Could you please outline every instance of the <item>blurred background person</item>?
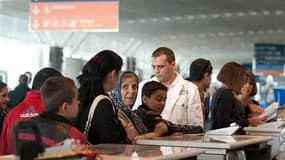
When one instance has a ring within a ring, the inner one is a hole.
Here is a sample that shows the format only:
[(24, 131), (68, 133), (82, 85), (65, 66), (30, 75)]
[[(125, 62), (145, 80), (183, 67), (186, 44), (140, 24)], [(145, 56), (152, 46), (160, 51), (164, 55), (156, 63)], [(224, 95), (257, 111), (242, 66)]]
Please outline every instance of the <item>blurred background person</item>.
[(30, 71), (26, 71), (24, 74), (28, 77), (27, 84), (30, 85), (32, 81), (32, 73)]
[(15, 89), (9, 92), (10, 102), (8, 104), (9, 109), (11, 109), (21, 102), (23, 101), (26, 96), (26, 93), (31, 90), (30, 89), (28, 86), (28, 77), (24, 74), (23, 74), (19, 76), (19, 83), (15, 88)]
[(210, 86), (208, 90), (205, 98), (205, 103), (207, 107), (208, 105), (209, 110), (208, 108), (208, 115), (205, 116), (207, 116), (205, 124), (205, 130), (210, 130), (211, 128), (212, 110), (211, 105), (213, 97), (213, 96), (216, 92), (217, 90), (217, 86), (213, 85), (211, 86)]
[(202, 109), (204, 118), (204, 122), (206, 122), (208, 118), (209, 106), (206, 104), (205, 99), (205, 93), (206, 89), (210, 86), (212, 73), (213, 68), (210, 61), (202, 58), (198, 58), (191, 63), (189, 70), (189, 76), (190, 74), (189, 80), (195, 84), (198, 88), (202, 105)]
[(5, 83), (0, 80), (0, 136), (1, 134), (2, 128), (4, 121), (4, 119), (8, 111), (7, 106), (8, 101), (9, 103), (9, 99), (7, 85)]
[(244, 84), (242, 88), (241, 89), (240, 94), (237, 95), (237, 98), (245, 108), (245, 116), (249, 119), (250, 125), (255, 126), (259, 124), (263, 123), (263, 121), (264, 117), (260, 116), (264, 111), (259, 105), (259, 104), (257, 101), (253, 100), (253, 98), (256, 94), (257, 92), (257, 88), (255, 79), (255, 75), (251, 72), (247, 72), (246, 75), (246, 79)]

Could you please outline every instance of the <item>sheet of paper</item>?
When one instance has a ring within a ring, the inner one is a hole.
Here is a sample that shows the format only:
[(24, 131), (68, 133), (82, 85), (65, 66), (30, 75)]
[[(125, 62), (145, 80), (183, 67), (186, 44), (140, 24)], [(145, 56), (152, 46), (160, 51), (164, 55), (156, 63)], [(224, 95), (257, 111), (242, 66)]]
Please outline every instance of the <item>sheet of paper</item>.
[(206, 135), (233, 135), (239, 128), (239, 126), (231, 126), (233, 127), (229, 127), (213, 130), (209, 130), (211, 131), (206, 132)]

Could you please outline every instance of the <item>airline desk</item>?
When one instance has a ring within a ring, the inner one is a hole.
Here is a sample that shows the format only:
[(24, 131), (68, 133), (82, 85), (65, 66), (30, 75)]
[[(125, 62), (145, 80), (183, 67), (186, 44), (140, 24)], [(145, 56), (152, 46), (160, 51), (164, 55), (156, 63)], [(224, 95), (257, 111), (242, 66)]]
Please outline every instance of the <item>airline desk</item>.
[(254, 145), (254, 148), (259, 148), (261, 149), (265, 147), (267, 141), (273, 140), (271, 136), (260, 136), (242, 135), (224, 136), (216, 135), (192, 134), (194, 135), (189, 134), (189, 135), (178, 136), (174, 136), (158, 137), (150, 139), (146, 139), (136, 140), (137, 144), (148, 145), (166, 146), (187, 147), (192, 147), (205, 149), (205, 155), (197, 159), (233, 159), (230, 157), (237, 157), (242, 156), (238, 159), (245, 159), (245, 155), (242, 151), (249, 146)]
[(100, 145), (95, 145), (89, 146), (89, 149), (98, 151), (99, 153), (103, 158), (103, 159), (110, 160), (134, 160), (132, 159), (139, 160), (168, 160), (183, 159), (196, 160), (198, 155), (205, 152), (204, 150), (195, 148), (177, 147), (158, 146), (138, 145), (113, 144), (98, 144)]

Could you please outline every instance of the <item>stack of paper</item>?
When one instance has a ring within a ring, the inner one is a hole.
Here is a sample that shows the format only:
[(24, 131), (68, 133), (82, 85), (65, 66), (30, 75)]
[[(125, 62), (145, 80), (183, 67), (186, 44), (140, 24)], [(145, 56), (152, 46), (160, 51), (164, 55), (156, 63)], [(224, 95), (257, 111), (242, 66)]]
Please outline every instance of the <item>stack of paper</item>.
[(279, 104), (278, 106), (278, 102), (274, 102), (265, 109), (263, 114), (261, 115), (265, 117), (265, 121), (268, 121), (273, 119), (277, 117), (277, 111)]
[(241, 127), (237, 126), (231, 126), (233, 127), (229, 127), (213, 130), (209, 130), (211, 131), (206, 132), (206, 135), (232, 135)]
[(271, 122), (258, 125), (257, 127), (266, 128), (276, 129), (281, 127), (285, 122), (283, 121), (277, 121), (275, 122)]

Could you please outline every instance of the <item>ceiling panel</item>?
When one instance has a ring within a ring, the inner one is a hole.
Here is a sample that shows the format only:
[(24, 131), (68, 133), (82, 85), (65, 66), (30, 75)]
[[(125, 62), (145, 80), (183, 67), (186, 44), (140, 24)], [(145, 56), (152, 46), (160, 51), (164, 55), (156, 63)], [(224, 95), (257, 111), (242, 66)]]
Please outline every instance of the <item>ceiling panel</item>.
[(93, 53), (103, 49), (112, 49), (117, 51), (123, 56), (139, 56), (138, 66), (142, 68), (149, 68), (149, 56), (154, 49), (160, 46), (168, 46), (174, 49), (177, 54), (177, 58), (183, 66), (180, 68), (187, 69), (193, 59), (200, 57), (207, 58), (214, 62), (217, 69), (228, 60), (235, 60), (239, 62), (251, 62), (253, 54), (253, 47), (254, 43), (262, 42), (277, 43), (285, 43), (285, 0), (219, 0), (219, 1), (207, 0), (120, 0), (120, 31), (116, 33), (73, 32), (28, 32), (29, 8), (29, 0), (1, 0), (1, 38), (14, 38), (18, 40), (35, 42), (44, 44), (57, 45), (70, 48), (70, 55), (78, 57), (90, 57)]

